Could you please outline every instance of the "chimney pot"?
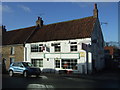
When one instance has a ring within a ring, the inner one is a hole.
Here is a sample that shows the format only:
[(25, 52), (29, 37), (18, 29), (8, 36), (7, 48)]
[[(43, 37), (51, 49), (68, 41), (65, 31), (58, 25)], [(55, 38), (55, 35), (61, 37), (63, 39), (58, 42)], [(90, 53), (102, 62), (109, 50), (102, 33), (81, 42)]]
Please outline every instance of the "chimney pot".
[(36, 26), (42, 27), (43, 25), (43, 21), (41, 17), (38, 17), (38, 20), (36, 22)]
[(38, 17), (38, 21), (39, 20), (42, 18)]
[(98, 18), (98, 13), (97, 4), (95, 2), (94, 6), (93, 15), (95, 18)]
[(97, 9), (97, 4), (95, 2), (94, 7), (94, 9)]
[(6, 26), (2, 25), (2, 31), (3, 33), (6, 32)]

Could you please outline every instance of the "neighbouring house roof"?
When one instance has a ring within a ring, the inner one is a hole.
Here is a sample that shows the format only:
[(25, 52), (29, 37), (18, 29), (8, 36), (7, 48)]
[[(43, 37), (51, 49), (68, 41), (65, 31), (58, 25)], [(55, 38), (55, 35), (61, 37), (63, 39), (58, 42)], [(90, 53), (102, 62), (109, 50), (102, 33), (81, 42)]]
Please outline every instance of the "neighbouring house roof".
[(24, 28), (10, 31), (5, 31), (7, 32), (3, 33), (2, 38), (2, 45), (6, 45), (19, 44), (23, 44), (29, 36), (33, 31), (33, 29), (34, 31), (36, 26), (31, 26), (33, 27)]
[(104, 48), (105, 50), (109, 50), (111, 52), (108, 54), (113, 55), (114, 53), (114, 49), (116, 49), (112, 46), (105, 46)]
[[(63, 22), (56, 23), (47, 25), (44, 25), (40, 28), (35, 30), (35, 26), (27, 28), (20, 29), (11, 31), (7, 31), (3, 36), (3, 45), (18, 44), (23, 44), (27, 38), (27, 43), (41, 42), (45, 41), (62, 40), (73, 39), (86, 38), (90, 38), (93, 31), (94, 23), (95, 23), (97, 18), (94, 18), (92, 15), (91, 17), (87, 17), (85, 18), (79, 19)], [(34, 29), (35, 31), (34, 34), (31, 35), (30, 38), (28, 38), (30, 34), (31, 34)]]

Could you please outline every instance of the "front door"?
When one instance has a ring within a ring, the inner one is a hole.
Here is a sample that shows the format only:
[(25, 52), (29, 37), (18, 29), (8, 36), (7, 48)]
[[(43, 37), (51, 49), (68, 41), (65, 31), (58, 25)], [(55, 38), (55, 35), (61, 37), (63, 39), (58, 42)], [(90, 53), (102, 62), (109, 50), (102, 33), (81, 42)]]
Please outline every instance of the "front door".
[(85, 65), (82, 65), (82, 74), (85, 74)]

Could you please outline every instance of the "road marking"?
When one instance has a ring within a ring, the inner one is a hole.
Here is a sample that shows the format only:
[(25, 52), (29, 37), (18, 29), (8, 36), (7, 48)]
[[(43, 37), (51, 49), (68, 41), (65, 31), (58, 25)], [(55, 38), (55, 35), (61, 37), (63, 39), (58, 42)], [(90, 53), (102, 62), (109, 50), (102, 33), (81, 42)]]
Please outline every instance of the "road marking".
[(27, 88), (46, 88), (45, 85), (41, 84), (29, 84)]
[[(43, 79), (48, 79), (48, 77), (46, 76), (38, 76), (41, 77)], [(31, 75), (31, 77), (36, 77), (36, 75)]]
[(27, 86), (27, 90), (31, 89), (29, 90), (34, 89), (47, 90), (52, 89), (54, 90), (54, 87), (51, 85), (38, 84), (30, 84)]
[(76, 78), (65, 77), (65, 79), (77, 81), (80, 81), (87, 82), (85, 81), (90, 82), (96, 82), (94, 80), (88, 79)]
[(41, 77), (43, 79), (48, 79), (48, 77), (46, 76), (38, 76)]
[(51, 85), (46, 85), (47, 88), (55, 88)]

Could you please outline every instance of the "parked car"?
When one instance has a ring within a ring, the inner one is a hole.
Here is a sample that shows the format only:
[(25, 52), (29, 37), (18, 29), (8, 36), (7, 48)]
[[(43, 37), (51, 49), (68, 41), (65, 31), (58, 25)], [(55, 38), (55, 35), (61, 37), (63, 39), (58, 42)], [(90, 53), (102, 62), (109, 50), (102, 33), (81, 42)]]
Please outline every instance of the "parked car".
[(25, 77), (28, 77), (30, 75), (36, 75), (38, 77), (40, 75), (41, 71), (41, 69), (37, 67), (34, 67), (31, 63), (27, 62), (13, 62), (10, 66), (8, 72), (9, 70), (9, 76), (11, 77), (15, 74), (21, 74)]

